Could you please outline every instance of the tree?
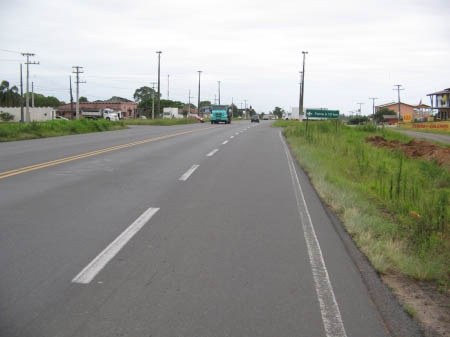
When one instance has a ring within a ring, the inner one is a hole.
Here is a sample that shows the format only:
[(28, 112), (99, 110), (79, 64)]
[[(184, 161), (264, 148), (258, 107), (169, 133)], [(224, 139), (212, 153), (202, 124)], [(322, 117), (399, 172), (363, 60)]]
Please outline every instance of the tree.
[(144, 101), (152, 100), (153, 94), (155, 99), (155, 102), (158, 96), (157, 92), (153, 89), (147, 86), (143, 86), (135, 90), (133, 97), (136, 103), (140, 103)]
[(209, 106), (211, 105), (211, 101), (201, 101), (200, 104), (200, 108), (202, 107)]
[(285, 113), (284, 109), (283, 109), (279, 107), (275, 107), (274, 112), (273, 110), (273, 114), (277, 116), (278, 119), (281, 119), (284, 113)]
[(10, 84), (8, 81), (4, 80), (0, 83), (0, 105), (3, 106), (8, 106), (12, 107), (16, 106), (20, 106), (21, 97), (18, 90), (17, 86), (13, 86), (10, 88)]
[(232, 104), (231, 105), (233, 117), (237, 117), (242, 116), (242, 112), (240, 113), (239, 114), (239, 110), (235, 104), (234, 103)]
[(56, 97), (52, 96), (45, 96), (41, 94), (35, 93), (34, 96), (35, 107), (53, 107), (55, 108), (60, 106), (61, 105), (61, 101), (59, 101)]
[(385, 115), (397, 115), (397, 113), (396, 112), (392, 110), (387, 108), (388, 107), (383, 107), (376, 112), (374, 116), (374, 120), (378, 123), (382, 122), (384, 120), (383, 117)]
[(355, 116), (350, 118), (349, 119), (347, 123), (347, 124), (352, 125), (357, 125), (364, 124), (370, 119), (366, 116)]
[(80, 103), (85, 102), (89, 102), (87, 98), (83, 96), (81, 96), (80, 95), (79, 100)]

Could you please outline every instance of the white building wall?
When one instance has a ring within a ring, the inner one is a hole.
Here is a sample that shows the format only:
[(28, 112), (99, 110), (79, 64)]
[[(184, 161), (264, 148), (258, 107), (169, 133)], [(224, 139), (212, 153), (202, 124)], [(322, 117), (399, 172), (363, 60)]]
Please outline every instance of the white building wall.
[[(30, 113), (30, 117), (32, 121), (42, 121), (51, 120), (55, 118), (56, 114), (56, 110), (51, 107), (37, 107), (33, 108), (29, 108)], [(21, 119), (21, 107), (0, 107), (0, 111), (9, 113), (14, 116), (13, 122), (19, 122)], [(26, 118), (26, 109), (24, 106), (24, 118)]]

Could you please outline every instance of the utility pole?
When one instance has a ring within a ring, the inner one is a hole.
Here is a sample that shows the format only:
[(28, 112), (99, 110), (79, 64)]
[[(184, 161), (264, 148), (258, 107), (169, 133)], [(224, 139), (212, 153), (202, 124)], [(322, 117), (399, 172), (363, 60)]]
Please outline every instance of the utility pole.
[(191, 112), (191, 98), (194, 98), (194, 96), (191, 96), (191, 92), (189, 89), (188, 104), (188, 111), (187, 118)]
[(304, 86), (305, 68), (305, 57), (308, 52), (306, 51), (302, 51), (303, 57), (303, 65), (302, 72), (301, 91), (300, 102), (299, 115), (302, 114), (303, 114), (304, 106)]
[(368, 98), (371, 99), (373, 104), (372, 103), (373, 110), (372, 117), (375, 124), (375, 100), (379, 98), (373, 97)]
[(24, 56), (25, 56), (27, 60), (25, 64), (27, 65), (27, 67), (26, 72), (27, 70), (26, 79), (26, 121), (31, 121), (29, 107), (29, 65), (37, 64), (41, 64), (38, 62), (34, 62), (36, 61), (30, 62), (30, 57), (32, 57), (36, 55), (32, 53), (21, 53), (23, 57)]
[(73, 66), (73, 73), (76, 74), (76, 82), (75, 80), (76, 86), (76, 119), (78, 120), (80, 119), (79, 106), (79, 84), (82, 83), (87, 83), (84, 81), (80, 81), (79, 75), (80, 73), (84, 73), (83, 68), (84, 67), (78, 66)]
[[(157, 87), (158, 91), (157, 102), (157, 108), (158, 116), (160, 113), (160, 59), (162, 51), (158, 51), (156, 52), (158, 55), (158, 76)], [(154, 119), (154, 114), (153, 112), (152, 119)]]
[(198, 73), (198, 98), (197, 96), (198, 100), (198, 107), (197, 105), (198, 112), (199, 117), (200, 115), (200, 83), (201, 75), (202, 71), (197, 71)]
[(31, 82), (32, 86), (32, 101), (31, 99), (32, 104), (31, 105), (33, 109), (35, 107), (34, 96), (34, 83), (33, 81)]
[(400, 115), (401, 117), (400, 111), (401, 107), (400, 102), (401, 104), (400, 97), (400, 91), (405, 89), (401, 88), (402, 85), (400, 84), (395, 85), (393, 86), (398, 88), (394, 89), (395, 90), (397, 90), (398, 96), (398, 127), (400, 123)]
[(151, 82), (152, 86), (152, 91), (153, 89), (152, 94), (152, 120), (154, 119), (155, 103), (155, 99), (154, 101), (155, 95), (155, 84), (156, 86), (157, 82)]
[(219, 106), (221, 103), (221, 99), (220, 92), (221, 86), (220, 88), (221, 84), (221, 81), (218, 81), (218, 102)]
[(244, 99), (244, 105), (245, 111), (244, 109), (245, 113), (245, 119), (247, 119), (248, 115), (247, 117), (248, 113), (247, 115), (247, 101), (248, 100)]
[(170, 76), (168, 73), (167, 78), (167, 98), (169, 101), (170, 97), (170, 89), (169, 91), (170, 85)]
[(69, 79), (70, 95), (70, 104), (72, 116), (73, 116), (73, 95), (72, 88), (71, 75), (69, 75)]
[(358, 102), (360, 103), (356, 103), (359, 105), (359, 110), (358, 110), (360, 115), (362, 115), (362, 113), (361, 106), (365, 103)]
[(21, 100), (20, 98), (21, 112), (21, 120), (20, 120), (23, 124), (24, 120), (24, 112), (23, 95), (23, 84), (22, 67), (22, 62), (20, 65), (20, 92)]

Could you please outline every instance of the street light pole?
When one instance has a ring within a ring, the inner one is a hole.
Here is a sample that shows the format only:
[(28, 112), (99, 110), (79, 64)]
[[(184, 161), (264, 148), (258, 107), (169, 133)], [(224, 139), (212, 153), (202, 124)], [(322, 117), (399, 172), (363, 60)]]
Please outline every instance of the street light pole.
[(197, 105), (198, 112), (199, 117), (200, 115), (200, 83), (201, 75), (202, 71), (197, 71), (198, 73), (198, 107)]
[(303, 64), (302, 75), (301, 88), (300, 105), (299, 114), (303, 114), (304, 106), (304, 86), (305, 68), (305, 57), (308, 52), (306, 51), (302, 51), (303, 57)]
[(221, 103), (220, 88), (221, 90), (220, 84), (221, 86), (221, 81), (218, 81), (218, 102), (219, 106)]
[(152, 120), (154, 120), (155, 104), (154, 105), (155, 101), (155, 84), (158, 84), (155, 82), (151, 82), (152, 86)]
[(299, 72), (300, 76), (299, 89), (300, 90), (299, 95), (299, 120), (300, 118), (300, 113), (301, 115), (300, 111), (301, 105), (302, 89), (302, 73), (301, 71)]
[[(162, 51), (158, 51), (156, 52), (158, 55), (158, 78), (157, 87), (158, 91), (157, 102), (157, 113), (159, 116), (160, 112), (160, 59)], [(151, 117), (154, 118), (154, 115)]]

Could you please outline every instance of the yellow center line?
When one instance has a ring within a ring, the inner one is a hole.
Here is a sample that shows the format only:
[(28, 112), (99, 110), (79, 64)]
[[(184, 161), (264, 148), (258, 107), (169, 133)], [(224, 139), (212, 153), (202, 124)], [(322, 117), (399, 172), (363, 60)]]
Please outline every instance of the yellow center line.
[(110, 152), (131, 147), (174, 137), (202, 131), (213, 128), (211, 127), (205, 128), (207, 129), (193, 130), (165, 135), (124, 144), (93, 151), (71, 156), (32, 165), (2, 172), (0, 172), (0, 179), (2, 179), (21, 174), (65, 163)]

